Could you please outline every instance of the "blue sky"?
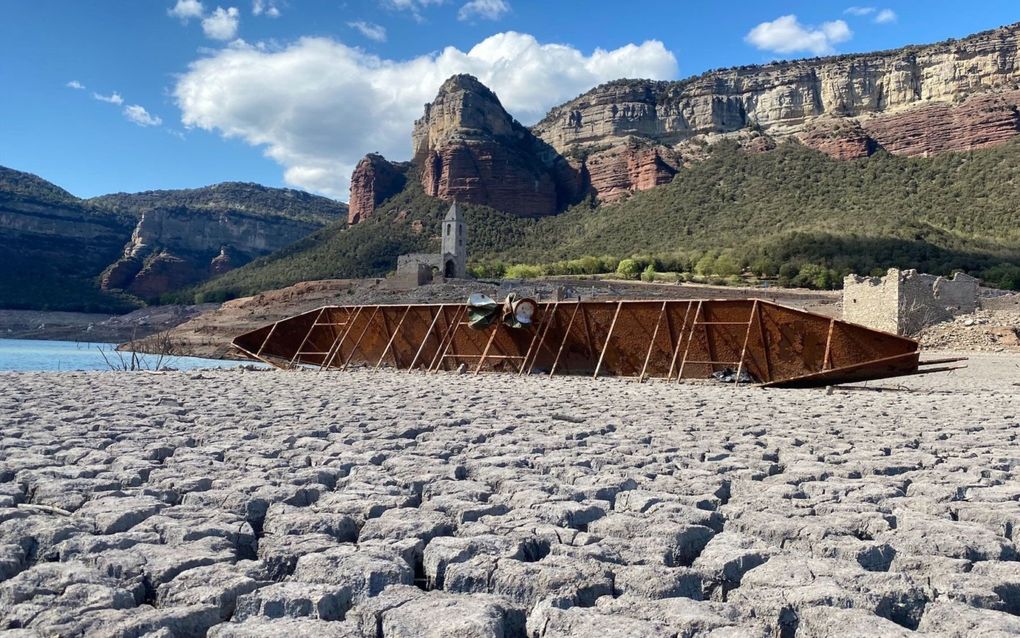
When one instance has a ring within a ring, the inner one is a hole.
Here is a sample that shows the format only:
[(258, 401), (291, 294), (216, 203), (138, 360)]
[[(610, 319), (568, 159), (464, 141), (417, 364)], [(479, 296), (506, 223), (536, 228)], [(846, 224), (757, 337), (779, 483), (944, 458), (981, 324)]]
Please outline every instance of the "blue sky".
[(725, 3), (655, 0), (630, 3), (575, 0), (200, 0), (5, 0), (0, 29), (0, 164), (38, 174), (83, 197), (118, 191), (193, 187), (229, 180), (298, 187), (345, 199), (350, 169), (367, 152), (378, 151), (393, 159), (409, 159), (411, 124), (447, 74), (472, 71), (495, 89), (510, 112), (529, 125), (550, 107), (620, 75), (677, 79), (715, 68), (832, 53), (868, 51), (958, 37), (1020, 20), (1020, 6), (1015, 0), (842, 2), (732, 1)]

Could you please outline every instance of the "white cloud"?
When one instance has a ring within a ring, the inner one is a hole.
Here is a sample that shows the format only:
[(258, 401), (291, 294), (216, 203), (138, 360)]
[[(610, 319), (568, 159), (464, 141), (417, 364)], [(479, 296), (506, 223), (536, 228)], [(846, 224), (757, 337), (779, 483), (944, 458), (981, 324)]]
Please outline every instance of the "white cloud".
[(445, 4), (446, 0), (380, 0), (382, 5), (395, 10), (409, 12), (414, 18), (420, 22), (424, 19), (421, 14), (424, 9), (430, 6)]
[(851, 6), (844, 11), (844, 14), (854, 15), (855, 16), (866, 16), (871, 14), (877, 11), (876, 7), (864, 6)]
[(508, 32), (488, 37), (466, 52), (450, 46), (437, 53), (400, 61), (385, 59), (327, 38), (304, 38), (282, 49), (262, 50), (258, 46), (234, 45), (193, 62), (173, 90), (185, 126), (214, 131), (265, 149), (266, 155), (284, 167), (284, 177), (288, 184), (346, 199), (350, 174), (358, 160), (368, 152), (380, 152), (394, 160), (409, 159), (413, 121), (422, 115), (423, 105), (433, 99), (442, 81), (457, 73), (471, 73), (495, 91), (509, 112), (527, 124), (538, 120), (552, 107), (604, 81), (625, 77), (676, 78), (677, 60), (658, 40), (607, 51), (599, 48), (589, 55), (567, 45), (539, 43), (532, 35)]
[(145, 108), (139, 105), (131, 105), (123, 108), (123, 115), (130, 121), (142, 127), (159, 126), (163, 123), (160, 117), (151, 115)]
[(461, 7), (458, 13), (458, 20), (464, 21), (476, 17), (489, 20), (496, 20), (506, 13), (510, 11), (510, 4), (504, 0), (472, 0)]
[(874, 22), (880, 24), (889, 24), (897, 21), (897, 15), (892, 9), (883, 9), (874, 17)]
[(111, 95), (105, 96), (95, 92), (92, 95), (94, 99), (104, 102), (117, 105), (121, 105), (124, 101), (121, 95), (115, 91)]
[(386, 30), (383, 26), (363, 21), (347, 22), (348, 26), (355, 29), (368, 39), (378, 42), (385, 42), (387, 38), (387, 34)]
[(204, 14), (204, 5), (198, 0), (177, 0), (175, 6), (167, 11), (169, 15), (180, 19), (185, 22), (192, 18), (201, 18)]
[(252, 13), (256, 16), (265, 15), (274, 18), (279, 17), (281, 14), (276, 0), (253, 0), (252, 9)]
[(66, 87), (77, 90), (84, 90), (87, 88), (83, 84), (76, 80), (71, 80), (65, 84)]
[(214, 11), (202, 20), (202, 27), (206, 36), (213, 39), (222, 40), (230, 40), (236, 37), (239, 24), (239, 11), (236, 7), (232, 7), (225, 9), (221, 7), (217, 7)]
[(752, 29), (745, 37), (745, 41), (760, 49), (780, 53), (810, 52), (816, 55), (832, 54), (835, 50), (834, 45), (849, 40), (853, 34), (844, 20), (838, 20), (822, 23), (819, 27), (802, 25), (795, 15), (786, 15), (769, 22), (763, 22)]

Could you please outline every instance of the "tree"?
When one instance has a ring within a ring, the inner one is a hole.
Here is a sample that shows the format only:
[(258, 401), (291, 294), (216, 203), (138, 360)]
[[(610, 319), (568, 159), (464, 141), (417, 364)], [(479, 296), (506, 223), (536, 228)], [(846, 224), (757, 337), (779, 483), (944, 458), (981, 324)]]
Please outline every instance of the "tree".
[(724, 277), (739, 275), (741, 271), (739, 264), (731, 255), (721, 255), (715, 259), (714, 268), (714, 274)]
[(694, 267), (694, 272), (699, 275), (703, 276), (712, 275), (715, 271), (716, 256), (710, 252), (705, 254), (702, 258), (698, 260)]

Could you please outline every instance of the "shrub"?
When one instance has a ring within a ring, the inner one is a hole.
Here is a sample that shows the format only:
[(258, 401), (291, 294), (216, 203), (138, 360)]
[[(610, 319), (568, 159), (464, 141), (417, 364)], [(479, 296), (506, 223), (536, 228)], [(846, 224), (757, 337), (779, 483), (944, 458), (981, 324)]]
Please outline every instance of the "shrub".
[(473, 277), (477, 279), (497, 279), (503, 277), (507, 269), (506, 264), (497, 260), (495, 261), (488, 261), (473, 263), (468, 266), (468, 273)]
[(627, 279), (635, 279), (638, 277), (640, 270), (638, 262), (633, 259), (625, 259), (620, 261), (617, 267), (616, 272), (618, 275)]
[(641, 274), (641, 280), (647, 282), (651, 282), (655, 281), (656, 277), (656, 271), (653, 265), (649, 264), (644, 270)]
[(982, 272), (981, 276), (985, 284), (1003, 289), (1020, 290), (1020, 266), (1004, 263), (992, 267)]
[(509, 279), (530, 279), (543, 276), (544, 272), (541, 266), (526, 264), (515, 264), (505, 269), (504, 278)]

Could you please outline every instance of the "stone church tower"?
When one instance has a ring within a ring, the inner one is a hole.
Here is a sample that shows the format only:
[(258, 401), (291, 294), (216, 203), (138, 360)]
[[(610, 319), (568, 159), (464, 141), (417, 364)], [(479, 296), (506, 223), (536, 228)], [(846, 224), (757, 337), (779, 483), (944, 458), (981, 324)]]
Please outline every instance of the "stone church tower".
[(443, 262), (443, 275), (448, 278), (465, 278), (467, 274), (466, 266), (467, 260), (467, 238), (466, 227), (461, 210), (458, 204), (455, 200), (443, 221), (441, 251)]

